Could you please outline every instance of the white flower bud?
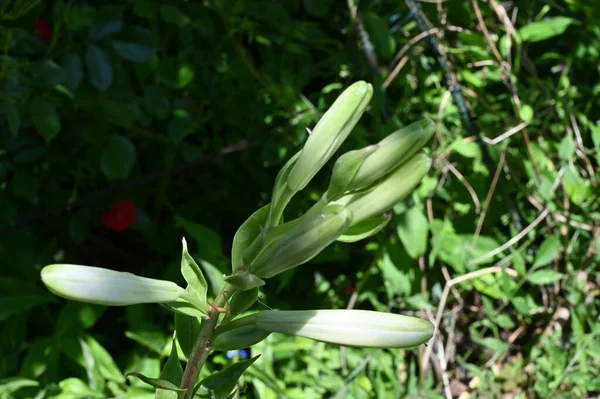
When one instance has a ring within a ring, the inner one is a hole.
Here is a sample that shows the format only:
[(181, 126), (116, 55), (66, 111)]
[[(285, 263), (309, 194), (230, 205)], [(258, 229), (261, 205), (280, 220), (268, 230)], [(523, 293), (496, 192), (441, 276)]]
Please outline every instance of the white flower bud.
[(95, 267), (66, 264), (55, 264), (44, 267), (41, 272), (41, 280), (51, 292), (61, 297), (72, 300), (110, 306), (120, 306), (144, 303), (160, 303), (176, 301), (185, 290), (173, 282), (142, 277), (129, 273)]

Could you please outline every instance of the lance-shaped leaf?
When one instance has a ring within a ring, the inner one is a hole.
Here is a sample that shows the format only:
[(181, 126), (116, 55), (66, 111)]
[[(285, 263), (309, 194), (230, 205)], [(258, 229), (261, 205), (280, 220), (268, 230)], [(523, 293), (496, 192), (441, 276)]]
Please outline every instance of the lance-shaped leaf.
[[(319, 310), (297, 311), (260, 311), (254, 315), (248, 316), (250, 323), (267, 332), (274, 332), (303, 337), (325, 342), (347, 346), (383, 348), (406, 348), (415, 346), (425, 343), (433, 336), (434, 325), (428, 321), (413, 317), (381, 312), (358, 310)], [(242, 324), (241, 319), (237, 322)]]
[(345, 205), (354, 214), (353, 226), (373, 216), (382, 214), (393, 207), (397, 203), (406, 197), (418, 185), (429, 170), (431, 166), (431, 160), (424, 152), (416, 155), (401, 165), (377, 183), (368, 191), (349, 195), (341, 198), (338, 202)]
[(342, 205), (334, 204), (328, 206), (319, 214), (308, 214), (303, 218), (288, 232), (271, 241), (267, 238), (267, 242), (264, 248), (250, 266), (250, 272), (261, 278), (269, 278), (286, 270), (307, 262), (329, 245), (345, 232), (352, 222), (352, 213)]
[(199, 266), (198, 265), (188, 252), (186, 239), (182, 239), (182, 247), (181, 272), (188, 285), (185, 290), (185, 294), (182, 294), (182, 298), (188, 301), (204, 314), (208, 312), (207, 292), (208, 288), (207, 283)]
[(167, 388), (157, 387), (155, 398), (158, 399), (170, 399), (177, 398), (176, 392), (184, 392), (184, 390), (178, 389), (172, 389), (172, 386), (178, 387), (181, 382), (183, 374), (183, 370), (177, 354), (177, 349), (174, 335), (172, 342), (171, 352), (168, 359), (163, 368), (160, 375), (160, 381), (164, 382), (168, 382), (173, 385)]
[(249, 359), (243, 360), (235, 363), (223, 370), (207, 377), (201, 381), (199, 385), (206, 390), (217, 395), (216, 397), (225, 397), (235, 389), (238, 381), (246, 369), (252, 365), (260, 356), (259, 355)]
[(377, 144), (343, 154), (336, 162), (333, 169), (332, 177), (328, 191), (328, 196), (333, 199), (344, 192), (360, 190), (368, 187), (389, 173), (416, 153), (431, 138), (435, 131), (435, 122), (426, 119), (407, 126), (389, 135)]
[(120, 306), (144, 303), (163, 303), (175, 301), (184, 294), (184, 290), (173, 282), (142, 277), (129, 273), (95, 267), (67, 264), (55, 264), (44, 267), (41, 272), (41, 279), (49, 290), (55, 294), (64, 298), (84, 302), (112, 306)]

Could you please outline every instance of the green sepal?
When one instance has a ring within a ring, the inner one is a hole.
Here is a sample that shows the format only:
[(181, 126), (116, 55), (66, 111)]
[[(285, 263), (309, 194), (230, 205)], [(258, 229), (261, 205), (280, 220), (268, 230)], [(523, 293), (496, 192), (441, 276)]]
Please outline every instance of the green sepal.
[(256, 301), (258, 298), (259, 292), (258, 288), (254, 288), (244, 291), (237, 291), (230, 300), (229, 313), (230, 317), (234, 317), (249, 309)]
[(337, 159), (333, 167), (332, 175), (327, 193), (327, 197), (331, 200), (335, 200), (347, 191), (355, 176), (366, 158), (378, 148), (376, 144), (359, 150), (350, 151), (344, 154)]
[(198, 298), (198, 302), (188, 296), (184, 297), (200, 309), (208, 311), (207, 292), (208, 288), (206, 280), (199, 266), (198, 265), (188, 252), (186, 239), (182, 238), (182, 247), (181, 272), (188, 285), (186, 288), (186, 293), (194, 294)]
[(199, 318), (178, 313), (175, 313), (175, 321), (176, 337), (185, 356), (188, 357), (194, 345), (200, 330), (201, 322)]
[(227, 398), (235, 388), (239, 379), (246, 369), (252, 365), (260, 356), (260, 354), (250, 359), (242, 360), (233, 364), (220, 372), (215, 373), (207, 377), (200, 382), (199, 385), (212, 393), (217, 395), (216, 398)]
[(383, 229), (390, 221), (393, 215), (389, 212), (382, 215), (374, 216), (350, 227), (344, 234), (337, 239), (337, 241), (349, 243), (354, 242), (373, 236)]
[(266, 225), (267, 220), (271, 204), (267, 204), (253, 213), (239, 228), (236, 233), (233, 240), (231, 259), (232, 259), (232, 271), (235, 271), (239, 266), (243, 265), (243, 260), (242, 255), (247, 248), (260, 236), (262, 227)]
[(240, 272), (242, 273), (237, 273), (224, 277), (224, 280), (228, 283), (241, 291), (245, 291), (265, 285), (265, 281), (258, 277), (248, 272)]

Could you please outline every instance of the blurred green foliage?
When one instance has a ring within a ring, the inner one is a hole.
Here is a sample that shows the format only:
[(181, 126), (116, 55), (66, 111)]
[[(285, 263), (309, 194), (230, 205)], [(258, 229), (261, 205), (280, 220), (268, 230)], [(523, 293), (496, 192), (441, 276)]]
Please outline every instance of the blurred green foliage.
[[(483, 2), (478, 0), (428, 3), (412, 10), (403, 1), (362, 1), (357, 4), (318, 0), (276, 2), (261, 0), (235, 2), (130, 0), (126, 2), (6, 0), (0, 2), (0, 363), (0, 398), (154, 397), (147, 384), (124, 375), (130, 370), (157, 377), (170, 351), (173, 326), (169, 312), (143, 306), (109, 309), (57, 300), (39, 282), (40, 267), (55, 262), (88, 264), (177, 281), (181, 237), (185, 235), (209, 282), (209, 294), (219, 289), (220, 274), (229, 271), (230, 242), (238, 226), (257, 208), (267, 203), (276, 172), (301, 146), (309, 129), (345, 86), (362, 78), (375, 84), (375, 101), (346, 145), (355, 149), (375, 142), (396, 129), (427, 116), (440, 123), (432, 149), (434, 169), (410, 199), (394, 208), (395, 217), (382, 234), (358, 243), (331, 246), (305, 268), (288, 271), (261, 293), (262, 305), (274, 308), (360, 308), (419, 314), (434, 320), (440, 308), (440, 338), (421, 351), (343, 349), (303, 339), (274, 335), (251, 350), (262, 355), (245, 374), (246, 395), (260, 398), (387, 397), (585, 397), (600, 393), (599, 265), (600, 261), (600, 126), (599, 101), (600, 16), (594, 1)], [(120, 233), (101, 221), (116, 202), (133, 201), (136, 222)], [(471, 118), (481, 129), (475, 134), (464, 126), (464, 107), (451, 97), (445, 74), (449, 69), (460, 88)], [(290, 217), (308, 207), (328, 179), (318, 174), (315, 191), (306, 190), (292, 203)], [(220, 370), (235, 360), (217, 354), (203, 373)], [(450, 67), (440, 66), (429, 45), (439, 44)], [(414, 16), (426, 16), (436, 31), (424, 33)], [(444, 290), (449, 280), (480, 271), (473, 279), (468, 276)], [(501, 185), (514, 204), (514, 210), (500, 193)]]

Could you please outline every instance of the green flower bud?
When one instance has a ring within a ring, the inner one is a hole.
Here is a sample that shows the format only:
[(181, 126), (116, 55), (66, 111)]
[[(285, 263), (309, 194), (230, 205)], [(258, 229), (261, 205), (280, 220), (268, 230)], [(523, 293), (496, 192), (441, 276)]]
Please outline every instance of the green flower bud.
[(254, 315), (249, 316), (248, 323), (255, 323), (258, 328), (270, 333), (274, 332), (303, 337), (325, 342), (346, 346), (384, 348), (406, 348), (415, 346), (425, 343), (433, 336), (434, 325), (428, 321), (413, 317), (381, 312), (358, 310), (310, 310), (308, 311), (261, 311)]
[(301, 191), (337, 150), (357, 123), (364, 112), (373, 95), (373, 89), (371, 85), (363, 81), (358, 81), (345, 90), (323, 116), (312, 131), (303, 148), (299, 158), (294, 165), (287, 178), (287, 185), (291, 191)]
[(55, 264), (44, 267), (41, 272), (41, 280), (51, 292), (61, 297), (72, 300), (110, 306), (120, 306), (144, 303), (163, 303), (175, 301), (186, 291), (173, 282), (142, 277), (129, 273), (95, 267), (65, 264)]
[(406, 197), (421, 181), (428, 172), (431, 166), (431, 160), (424, 152), (416, 155), (398, 167), (373, 186), (370, 190), (342, 197), (337, 203), (344, 204), (354, 214), (353, 226), (369, 218), (383, 213), (391, 208), (397, 203)]
[(333, 198), (347, 191), (354, 191), (366, 188), (393, 170), (412, 156), (431, 138), (435, 131), (435, 123), (428, 119), (413, 123), (395, 132), (385, 138), (377, 144), (343, 154), (335, 163), (328, 193)]
[[(267, 233), (264, 247), (249, 267), (250, 272), (261, 278), (269, 278), (286, 270), (307, 262), (342, 235), (352, 223), (352, 213), (339, 204), (333, 204), (324, 208), (322, 212), (308, 214), (298, 220), (289, 222), (279, 226)], [(295, 226), (282, 235), (280, 230), (285, 230), (288, 223)], [(275, 239), (270, 239), (270, 234), (276, 235)]]

